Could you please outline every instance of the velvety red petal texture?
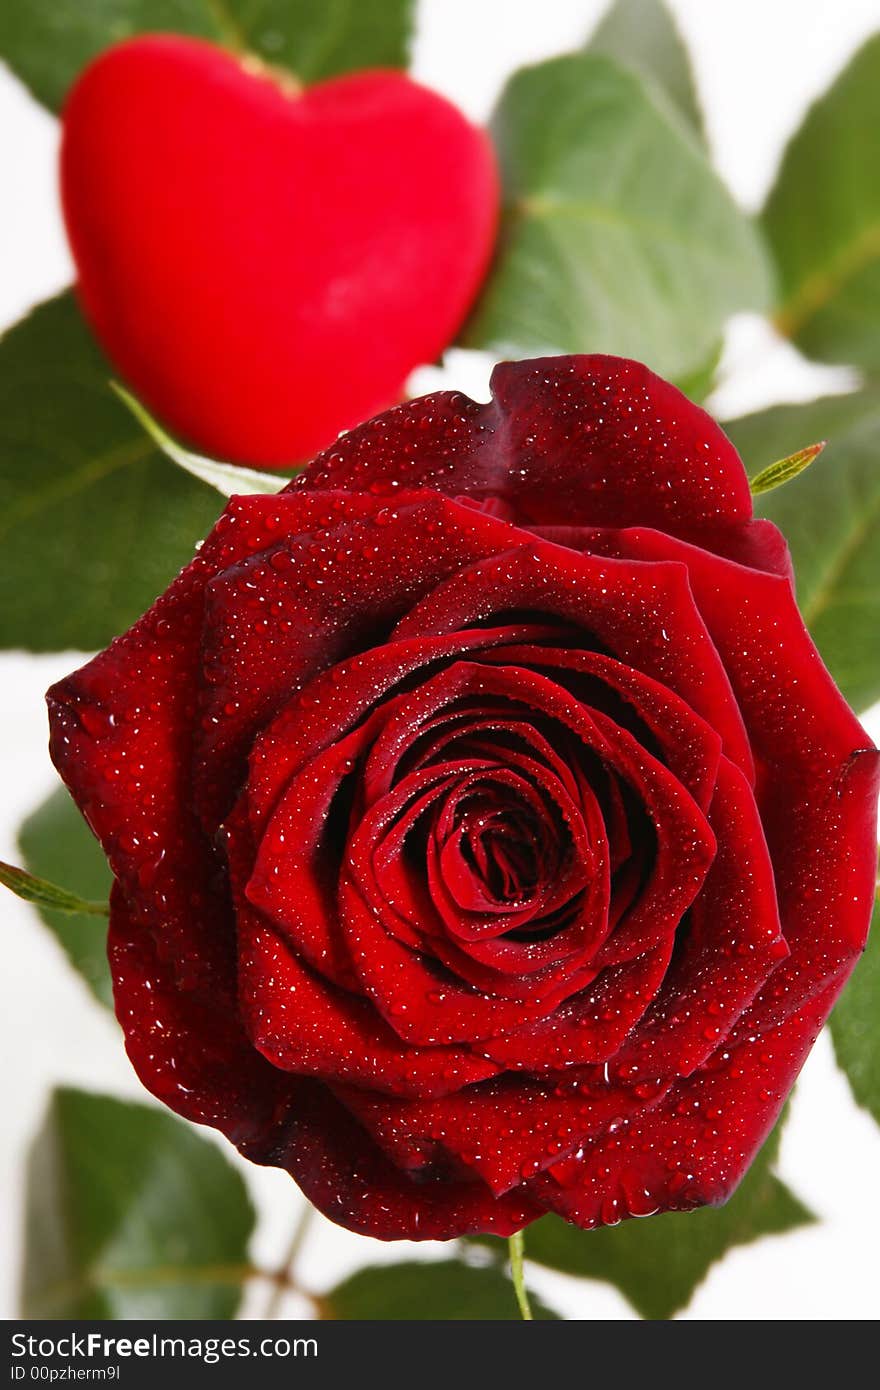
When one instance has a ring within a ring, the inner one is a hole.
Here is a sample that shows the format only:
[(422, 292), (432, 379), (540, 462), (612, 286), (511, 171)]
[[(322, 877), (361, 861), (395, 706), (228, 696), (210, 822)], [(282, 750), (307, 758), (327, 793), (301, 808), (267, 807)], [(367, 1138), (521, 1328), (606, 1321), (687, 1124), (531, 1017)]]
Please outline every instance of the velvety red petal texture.
[(641, 365), (601, 356), (502, 365), (487, 407), (450, 393), (412, 402), (350, 432), (279, 496), (234, 498), (195, 559), (134, 629), (49, 693), (53, 758), (106, 850), (115, 874), (109, 950), (129, 1055), (146, 1086), (181, 1115), (218, 1127), (254, 1161), (284, 1167), (332, 1220), (383, 1239), (443, 1239), (474, 1232), (512, 1233), (548, 1209), (584, 1226), (725, 1200), (758, 1149), (864, 943), (873, 892), (878, 756), (832, 683), (797, 613), (786, 546), (776, 529), (752, 519), (747, 478), (732, 447), (711, 419)]
[(459, 495), (507, 507), (517, 523), (548, 524), (577, 520), (599, 525), (660, 525), (677, 533), (750, 521), (751, 497), (745, 472), (733, 446), (710, 416), (639, 362), (598, 355), (547, 358), (499, 364), (492, 377), (493, 402), (483, 407), (456, 393), (443, 393), (403, 404), (344, 436), (315, 460), (293, 487), (360, 489), (381, 484), (392, 487), (432, 486), (453, 497)]

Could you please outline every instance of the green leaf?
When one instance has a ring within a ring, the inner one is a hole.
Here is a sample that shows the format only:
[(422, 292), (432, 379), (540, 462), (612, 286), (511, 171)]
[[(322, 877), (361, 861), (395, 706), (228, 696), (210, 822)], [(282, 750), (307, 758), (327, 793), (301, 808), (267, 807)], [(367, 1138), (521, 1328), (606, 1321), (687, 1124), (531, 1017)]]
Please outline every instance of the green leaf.
[(775, 522), (785, 534), (792, 549), (801, 611), (826, 664), (849, 702), (863, 710), (880, 696), (880, 390), (875, 387), (845, 395), (829, 397), (803, 404), (780, 406), (723, 425), (742, 455), (750, 472), (757, 473), (767, 458), (782, 455), (798, 440), (823, 437), (829, 441), (820, 466), (807, 471), (795, 486), (756, 498), (756, 511)]
[[(19, 833), (19, 845), (25, 864), (30, 871), (64, 883), (85, 899), (106, 903), (112, 879), (104, 854), (64, 787), (59, 787), (23, 824)], [(91, 915), (63, 915), (46, 904), (38, 906), (40, 916), (58, 940), (71, 962), (98, 1000), (108, 1008), (113, 1009), (112, 987), (106, 952), (106, 925)]]
[(44, 105), (58, 111), (70, 86), (82, 68), (105, 47), (144, 32), (172, 32), (212, 40), (235, 51), (249, 53), (310, 83), (338, 74), (373, 67), (406, 67), (413, 19), (413, 0), (276, 0), (4, 0), (0, 10), (0, 54)]
[(112, 389), (160, 451), (173, 462), (190, 474), (227, 497), (239, 494), (277, 494), (290, 479), (286, 474), (270, 473), (223, 463), (189, 451), (173, 439), (134, 396), (116, 382), (111, 382)]
[[(520, 1320), (513, 1283), (502, 1270), (490, 1266), (478, 1267), (456, 1259), (436, 1262), (410, 1262), (363, 1268), (321, 1297), (320, 1304), (324, 1318), (343, 1320)], [(530, 1293), (531, 1304), (535, 1319), (555, 1319), (559, 1317)]]
[(859, 52), (824, 97), (815, 104), (785, 152), (778, 178), (766, 206), (762, 220), (778, 265), (780, 300), (776, 313), (777, 326), (807, 354), (828, 361), (851, 363), (875, 372), (880, 370), (880, 179), (878, 175), (878, 130), (880, 126), (880, 38), (877, 34)]
[(678, 112), (697, 132), (702, 133), (703, 120), (693, 76), (689, 54), (667, 5), (661, 0), (616, 0), (600, 22), (589, 42), (589, 50), (610, 57), (623, 66), (633, 69), (647, 79), (672, 102)]
[(415, 0), (323, 0), (319, 5), (313, 0), (226, 0), (227, 9), (235, 14), (242, 45), (271, 63), (287, 68), (306, 84), (339, 74), (373, 68), (406, 68), (414, 23)]
[(125, 629), (146, 609), (193, 554), (194, 544), (215, 522), (218, 508), (215, 491), (168, 463), (108, 387), (109, 371), (69, 293), (42, 305), (0, 340), (0, 631), (0, 647), (24, 647), (34, 651), (99, 648)]
[(555, 59), (516, 73), (505, 88), (491, 125), (501, 162), (505, 209), (497, 261), (465, 335), (466, 343), (506, 357), (559, 352), (607, 352), (639, 358), (665, 376), (681, 381), (701, 371), (715, 350), (725, 321), (734, 311), (765, 306), (770, 293), (768, 265), (759, 236), (712, 171), (694, 134), (657, 102), (637, 76), (598, 54), (582, 53)]
[(819, 441), (767, 466), (750, 480), (750, 489), (753, 497), (772, 491), (796, 478), (811, 465), (826, 446), (827, 441)]
[(719, 339), (706, 360), (698, 367), (686, 375), (678, 378), (677, 383), (680, 390), (692, 401), (703, 402), (716, 386), (723, 347), (723, 340)]
[(838, 1063), (848, 1078), (855, 1100), (880, 1123), (880, 899), (878, 899), (866, 951), (835, 1007), (830, 1020), (830, 1030)]
[(683, 1213), (670, 1213), (584, 1232), (554, 1216), (543, 1217), (525, 1231), (525, 1259), (571, 1275), (606, 1281), (616, 1286), (644, 1319), (667, 1320), (687, 1305), (712, 1265), (733, 1247), (748, 1244), (766, 1235), (780, 1234), (816, 1219), (770, 1169), (778, 1147), (779, 1126), (726, 1206)]
[(67, 1088), (54, 1091), (44, 1125), (34, 1143), (29, 1160), (26, 1211), (26, 1241), (21, 1304), (23, 1317), (46, 1319), (165, 1319), (232, 1318), (248, 1271), (245, 1254), (255, 1219), (243, 1180), (216, 1148), (169, 1113)]

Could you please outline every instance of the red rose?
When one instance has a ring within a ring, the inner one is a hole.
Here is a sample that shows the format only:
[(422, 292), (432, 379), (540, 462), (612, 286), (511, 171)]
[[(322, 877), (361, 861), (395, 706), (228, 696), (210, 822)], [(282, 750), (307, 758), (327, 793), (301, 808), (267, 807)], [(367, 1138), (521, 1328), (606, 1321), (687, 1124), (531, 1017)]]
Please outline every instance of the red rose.
[(109, 943), (118, 1010), (131, 1058), (146, 1087), (182, 1115), (219, 1127), (252, 1160), (285, 1168), (331, 1219), (379, 1238), (442, 1238), (475, 1231), (513, 1232), (549, 1208), (584, 1226), (726, 1199), (761, 1143), (864, 943), (874, 880), (877, 756), (826, 672), (796, 610), (784, 540), (770, 524), (755, 520), (740, 458), (712, 419), (637, 363), (577, 356), (499, 366), (489, 406), (447, 392), (405, 404), (343, 437), (281, 495), (234, 497), (195, 560), (131, 632), (50, 692), (53, 758), (105, 848), (116, 876)]

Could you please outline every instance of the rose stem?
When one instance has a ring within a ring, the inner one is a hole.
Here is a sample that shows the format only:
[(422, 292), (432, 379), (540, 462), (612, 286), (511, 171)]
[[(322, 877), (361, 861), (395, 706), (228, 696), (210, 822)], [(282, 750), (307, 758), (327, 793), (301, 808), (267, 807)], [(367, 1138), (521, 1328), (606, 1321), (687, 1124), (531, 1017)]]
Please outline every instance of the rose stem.
[(266, 1319), (273, 1319), (277, 1317), (281, 1302), (286, 1291), (292, 1290), (314, 1303), (314, 1297), (299, 1285), (294, 1275), (294, 1267), (312, 1223), (316, 1209), (307, 1201), (296, 1224), (284, 1258), (275, 1272), (269, 1276), (275, 1284), (264, 1314)]
[(523, 1320), (534, 1320), (525, 1284), (523, 1269), (524, 1245), (523, 1231), (520, 1231), (509, 1237), (508, 1243), (511, 1274), (520, 1315)]

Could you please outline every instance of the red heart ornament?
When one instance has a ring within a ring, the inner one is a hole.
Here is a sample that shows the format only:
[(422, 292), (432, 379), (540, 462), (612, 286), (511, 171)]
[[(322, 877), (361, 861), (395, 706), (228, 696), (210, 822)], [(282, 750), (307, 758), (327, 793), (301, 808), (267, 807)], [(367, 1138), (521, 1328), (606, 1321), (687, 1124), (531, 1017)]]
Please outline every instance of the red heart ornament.
[(345, 429), (397, 400), (413, 367), (436, 359), (453, 338), (485, 275), (498, 226), (498, 181), (492, 146), (448, 101), (394, 71), (375, 71), (334, 79), (301, 92), (206, 42), (161, 35), (127, 41), (105, 52), (80, 76), (65, 107), (61, 165), (63, 207), (84, 311), (112, 362), (149, 407), (177, 432), (216, 457), (280, 467), (307, 458)]

